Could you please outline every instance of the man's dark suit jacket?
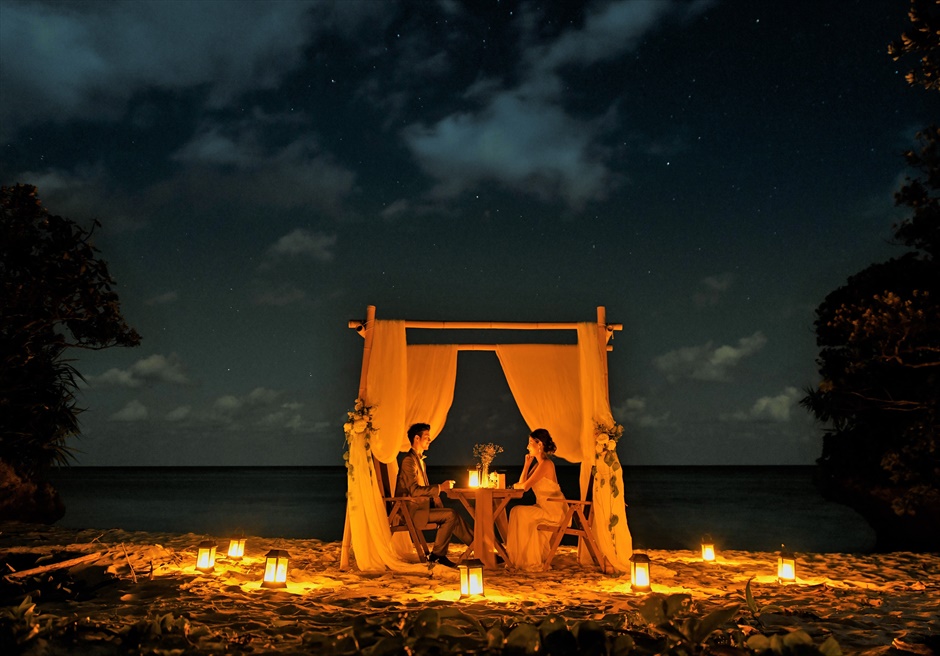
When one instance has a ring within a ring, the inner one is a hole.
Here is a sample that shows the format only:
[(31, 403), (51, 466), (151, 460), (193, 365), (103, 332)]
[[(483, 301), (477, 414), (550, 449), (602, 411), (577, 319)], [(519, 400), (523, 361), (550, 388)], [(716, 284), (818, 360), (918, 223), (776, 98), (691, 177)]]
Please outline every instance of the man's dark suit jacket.
[(439, 484), (429, 485), (424, 485), (420, 482), (426, 478), (422, 474), (419, 456), (412, 449), (402, 458), (396, 483), (395, 496), (410, 496), (419, 498), (418, 502), (408, 502), (408, 509), (416, 523), (419, 527), (427, 524), (429, 519), (429, 511), (433, 500), (434, 507), (442, 507)]

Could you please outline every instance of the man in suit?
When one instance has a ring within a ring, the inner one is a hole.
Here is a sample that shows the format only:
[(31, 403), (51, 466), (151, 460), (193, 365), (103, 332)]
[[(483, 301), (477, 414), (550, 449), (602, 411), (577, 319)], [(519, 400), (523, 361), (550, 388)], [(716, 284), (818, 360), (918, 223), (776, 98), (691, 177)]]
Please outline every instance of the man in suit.
[(450, 480), (434, 485), (429, 484), (424, 463), (425, 453), (431, 442), (429, 424), (419, 423), (411, 426), (407, 432), (412, 448), (402, 459), (397, 478), (395, 495), (417, 497), (420, 501), (408, 503), (408, 509), (418, 526), (422, 526), (429, 523), (438, 525), (437, 535), (429, 557), (429, 561), (453, 568), (457, 566), (446, 555), (451, 537), (455, 535), (458, 539), (468, 545), (472, 544), (473, 536), (464, 519), (452, 509), (443, 507), (440, 497), (441, 490), (447, 491), (454, 487), (454, 481)]

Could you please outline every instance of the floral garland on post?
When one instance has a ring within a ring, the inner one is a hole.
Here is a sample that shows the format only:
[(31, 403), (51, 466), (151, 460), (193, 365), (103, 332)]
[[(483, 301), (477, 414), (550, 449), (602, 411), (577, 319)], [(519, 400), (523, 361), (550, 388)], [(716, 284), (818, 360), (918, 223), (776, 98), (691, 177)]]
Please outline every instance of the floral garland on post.
[[(619, 497), (621, 491), (617, 485), (616, 479), (612, 473), (621, 469), (616, 450), (617, 444), (622, 436), (624, 429), (622, 425), (615, 422), (611, 425), (605, 425), (595, 422), (595, 435), (596, 439), (595, 452), (595, 462), (592, 473), (595, 477), (595, 485), (602, 489), (606, 486), (610, 490), (611, 499)], [(612, 529), (619, 523), (620, 518), (616, 513), (611, 513), (608, 529), (611, 534), (611, 540), (615, 540)], [(602, 462), (608, 467), (611, 474), (604, 477), (599, 476), (598, 463)]]
[[(371, 436), (378, 431), (372, 424), (373, 419), (372, 414), (374, 406), (366, 406), (362, 399), (356, 398), (354, 410), (347, 412), (348, 420), (344, 425), (346, 451), (343, 456), (349, 477), (354, 478), (354, 469), (350, 459), (350, 450), (353, 439), (361, 436), (364, 441), (365, 452), (369, 453), (371, 448)], [(370, 478), (372, 475), (372, 467), (368, 468)]]

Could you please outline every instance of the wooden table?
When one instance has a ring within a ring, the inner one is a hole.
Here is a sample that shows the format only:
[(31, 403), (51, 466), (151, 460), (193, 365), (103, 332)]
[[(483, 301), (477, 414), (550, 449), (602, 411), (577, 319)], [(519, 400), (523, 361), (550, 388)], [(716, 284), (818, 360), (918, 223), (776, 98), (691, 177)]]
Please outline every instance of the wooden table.
[(474, 536), (472, 550), (476, 558), (483, 562), (484, 567), (496, 567), (496, 550), (508, 563), (508, 555), (501, 541), (495, 537), (495, 519), (505, 512), (509, 500), (522, 498), (524, 490), (496, 488), (454, 488), (445, 492), (449, 497), (459, 499), (474, 520)]

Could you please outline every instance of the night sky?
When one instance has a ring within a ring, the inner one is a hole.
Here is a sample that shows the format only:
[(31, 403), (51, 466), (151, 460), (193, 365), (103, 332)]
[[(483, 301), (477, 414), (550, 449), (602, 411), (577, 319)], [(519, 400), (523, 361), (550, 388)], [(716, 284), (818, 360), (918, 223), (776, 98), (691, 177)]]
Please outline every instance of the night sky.
[[(797, 402), (817, 379), (813, 308), (861, 267), (904, 252), (888, 242), (898, 211), (891, 196), (906, 174), (901, 154), (937, 113), (936, 101), (902, 79), (912, 63), (892, 63), (885, 47), (907, 27), (905, 0), (765, 2), (739, 1), (479, 2), (68, 2), (0, 0), (0, 180), (35, 184), (47, 209), (88, 225), (95, 216), (104, 224), (94, 239), (118, 284), (125, 317), (144, 337), (140, 348), (71, 353), (88, 382), (80, 394), (82, 437), (72, 442), (80, 465), (340, 465), (343, 421), (357, 394), (363, 340), (346, 325), (376, 304), (378, 318), (517, 321), (592, 321), (603, 304), (610, 322), (623, 324), (609, 356), (611, 405), (627, 431), (619, 452), (624, 464), (811, 464), (821, 451), (821, 431)], [(459, 358), (457, 398), (444, 433), (430, 452), (435, 464), (471, 462), (473, 443), (492, 440), (508, 448), (496, 465), (520, 461), (527, 433), (492, 353), (464, 353)], [(409, 330), (411, 341), (572, 341), (574, 333), (450, 334)]]

